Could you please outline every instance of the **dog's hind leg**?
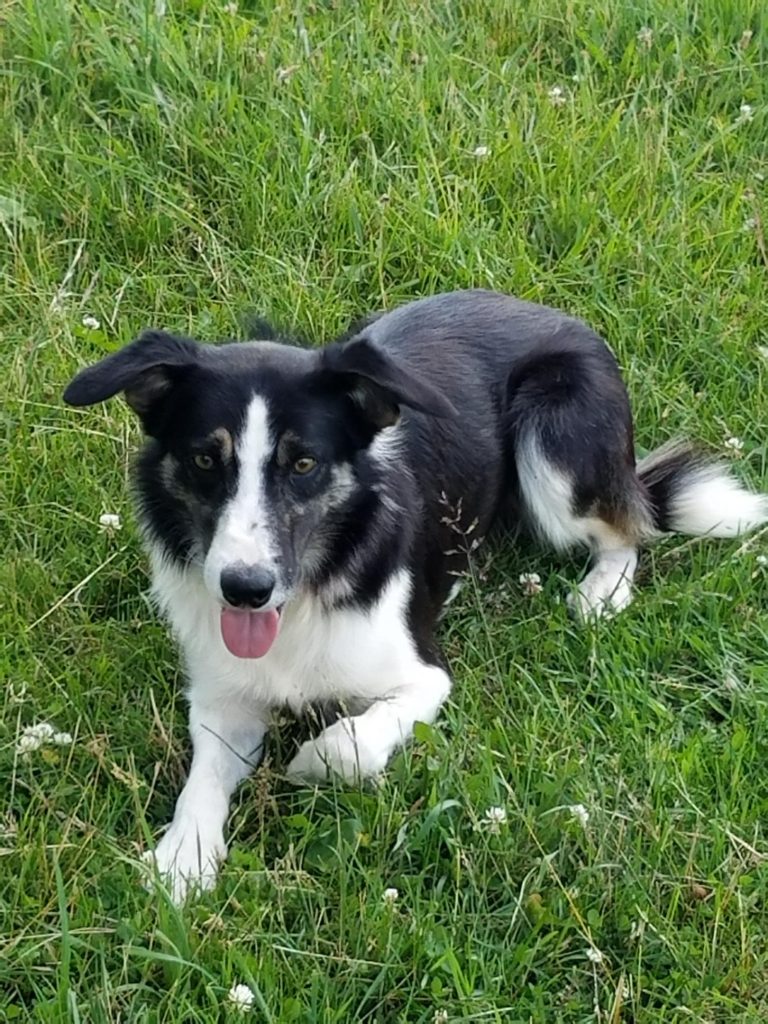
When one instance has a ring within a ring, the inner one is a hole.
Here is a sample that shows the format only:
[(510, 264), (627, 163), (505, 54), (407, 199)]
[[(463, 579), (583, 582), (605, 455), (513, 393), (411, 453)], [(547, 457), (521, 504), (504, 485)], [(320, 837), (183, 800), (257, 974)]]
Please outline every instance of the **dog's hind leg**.
[(593, 566), (569, 602), (579, 618), (616, 613), (630, 604), (639, 542), (654, 532), (646, 496), (635, 472), (632, 425), (628, 399), (616, 365), (607, 348), (593, 343), (582, 350), (565, 347), (539, 355), (509, 380), (509, 435), (519, 496), (526, 519), (533, 531), (556, 548), (562, 550), (585, 544), (593, 554)]
[(576, 592), (568, 595), (568, 603), (574, 613), (582, 620), (592, 617), (610, 616), (626, 608), (632, 599), (632, 583), (638, 560), (637, 548), (606, 531), (605, 535), (596, 536), (592, 547), (593, 565), (584, 580), (580, 583)]
[[(619, 516), (615, 507), (602, 504), (598, 495), (585, 506), (578, 498), (579, 480), (555, 463), (538, 438), (531, 436), (520, 445), (517, 464), (521, 495), (530, 525), (546, 541), (562, 551), (579, 544), (589, 547), (593, 557), (592, 567), (574, 594), (569, 597), (569, 605), (579, 618), (612, 614), (624, 609), (632, 600), (632, 582), (637, 564), (637, 546), (641, 533), (628, 515)], [(639, 503), (635, 517), (643, 519), (643, 506)]]

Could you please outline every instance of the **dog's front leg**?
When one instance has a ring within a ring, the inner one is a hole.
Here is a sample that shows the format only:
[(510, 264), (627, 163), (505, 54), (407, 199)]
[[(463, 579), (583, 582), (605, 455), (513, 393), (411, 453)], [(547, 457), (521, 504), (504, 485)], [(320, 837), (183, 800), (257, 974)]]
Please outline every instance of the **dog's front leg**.
[(306, 780), (323, 781), (332, 773), (348, 781), (375, 777), (383, 771), (391, 755), (411, 738), (415, 721), (432, 723), (449, 693), (451, 684), (448, 674), (440, 667), (414, 662), (407, 670), (408, 682), (388, 689), (382, 686), (380, 694), (363, 713), (342, 718), (321, 732), (316, 739), (305, 742), (289, 765), (287, 775), (295, 781)]
[(227, 851), (224, 832), (231, 797), (238, 784), (248, 776), (261, 758), (267, 725), (252, 709), (233, 701), (215, 704), (209, 699), (205, 702), (195, 697), (194, 685), (190, 695), (190, 732), (193, 744), (193, 757), (188, 779), (177, 801), (173, 820), (154, 851), (148, 855), (165, 878), (175, 902), (181, 903), (192, 889), (209, 889), (214, 885), (219, 864), (225, 859)]

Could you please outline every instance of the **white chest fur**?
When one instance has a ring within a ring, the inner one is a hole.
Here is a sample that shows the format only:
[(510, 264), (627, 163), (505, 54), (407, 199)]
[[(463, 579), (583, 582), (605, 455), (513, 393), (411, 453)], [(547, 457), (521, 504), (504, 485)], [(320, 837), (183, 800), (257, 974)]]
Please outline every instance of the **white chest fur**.
[(220, 607), (204, 585), (202, 573), (193, 568), (182, 569), (168, 562), (159, 552), (152, 551), (153, 594), (183, 648), (192, 689), (196, 696), (240, 701), (253, 706), (266, 708), (287, 705), (296, 711), (311, 701), (337, 700), (364, 705), (384, 696), (400, 683), (417, 656), (405, 621), (411, 582), (405, 570), (393, 577), (376, 603), (369, 610), (343, 609), (326, 612), (317, 600), (305, 595), (291, 601), (283, 611), (279, 634), (269, 653), (261, 659), (239, 659), (226, 650), (220, 634)]

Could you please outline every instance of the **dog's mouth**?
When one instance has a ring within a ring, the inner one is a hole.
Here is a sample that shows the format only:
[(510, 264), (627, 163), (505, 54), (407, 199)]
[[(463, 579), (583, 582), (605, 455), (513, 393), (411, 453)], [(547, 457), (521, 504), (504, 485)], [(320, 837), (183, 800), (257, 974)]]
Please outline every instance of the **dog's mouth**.
[(260, 658), (266, 655), (274, 643), (279, 631), (281, 608), (264, 611), (245, 609), (226, 608), (221, 611), (220, 626), (223, 641), (230, 653), (239, 658)]

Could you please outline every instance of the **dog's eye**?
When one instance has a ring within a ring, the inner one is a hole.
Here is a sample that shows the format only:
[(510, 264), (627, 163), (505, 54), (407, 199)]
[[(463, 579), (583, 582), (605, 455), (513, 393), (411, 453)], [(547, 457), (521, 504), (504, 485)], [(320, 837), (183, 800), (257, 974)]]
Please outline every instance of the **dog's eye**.
[(193, 459), (194, 465), (199, 469), (203, 471), (209, 471), (213, 469), (215, 463), (214, 459), (210, 454), (200, 453), (195, 455)]
[(311, 472), (317, 466), (317, 460), (310, 456), (302, 456), (295, 461), (292, 468), (294, 473), (301, 475), (306, 475)]

